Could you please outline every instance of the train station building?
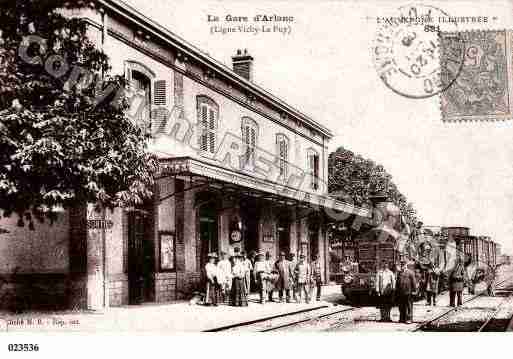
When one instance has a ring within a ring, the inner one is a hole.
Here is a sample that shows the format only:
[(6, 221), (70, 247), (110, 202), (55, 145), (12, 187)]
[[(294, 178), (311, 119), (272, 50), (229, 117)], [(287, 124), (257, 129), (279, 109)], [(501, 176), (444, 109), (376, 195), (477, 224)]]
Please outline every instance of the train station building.
[(124, 74), (136, 99), (129, 111), (136, 120), (149, 121), (153, 135), (148, 148), (159, 157), (161, 166), (152, 200), (137, 208), (117, 208), (112, 211), (96, 212), (91, 204), (61, 212), (53, 225), (37, 224), (35, 230), (18, 226), (16, 217), (1, 219), (0, 226), (8, 231), (0, 235), (0, 274), (6, 286), (35, 306), (91, 309), (144, 302), (168, 302), (187, 298), (203, 286), (203, 268), (209, 252), (232, 252), (237, 247), (246, 252), (257, 251), (269, 252), (275, 260), (281, 251), (321, 258), (325, 281), (329, 276), (327, 228), (332, 225), (370, 217), (369, 210), (335, 200), (327, 195), (328, 160), (328, 144), (332, 135), (330, 130), (253, 82), (253, 57), (245, 50), (234, 50), (232, 67), (226, 66), (121, 1), (115, 0), (99, 0), (90, 7), (75, 11), (69, 15), (85, 18), (89, 24), (90, 38), (109, 55), (113, 74)]

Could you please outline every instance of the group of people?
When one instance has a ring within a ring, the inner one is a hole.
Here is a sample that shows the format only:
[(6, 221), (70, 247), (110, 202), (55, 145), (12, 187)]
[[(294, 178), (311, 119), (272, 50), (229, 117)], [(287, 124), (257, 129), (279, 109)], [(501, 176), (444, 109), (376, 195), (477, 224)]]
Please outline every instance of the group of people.
[(284, 293), (287, 304), (291, 302), (291, 294), (294, 301), (301, 302), (304, 294), (305, 302), (310, 303), (310, 294), (312, 287), (316, 286), (316, 298), (319, 302), (321, 296), (322, 274), (322, 268), (318, 256), (314, 256), (311, 263), (307, 262), (304, 254), (299, 254), (299, 260), (294, 260), (295, 254), (289, 253), (288, 259), (284, 252), (280, 252), (279, 258), (276, 262), (272, 261), (270, 253), (266, 251), (265, 258), (262, 252), (253, 253), (249, 259), (245, 252), (241, 252), (239, 248), (235, 248), (234, 253), (230, 258), (225, 252), (221, 252), (219, 261), (216, 253), (208, 253), (208, 262), (205, 266), (205, 270), (207, 282), (206, 287), (205, 304), (216, 306), (220, 303), (227, 303), (233, 306), (248, 306), (248, 294), (253, 291), (258, 291), (260, 296), (260, 303), (263, 304), (267, 301), (274, 302), (274, 291), (278, 292), (279, 302), (283, 301)]
[[(393, 306), (397, 305), (399, 310), (400, 315), (399, 322), (410, 324), (413, 319), (413, 299), (421, 293), (426, 299), (426, 305), (431, 305), (436, 306), (436, 298), (439, 291), (439, 280), (441, 273), (431, 266), (415, 271), (409, 269), (407, 260), (403, 257), (397, 270), (393, 271), (386, 260), (382, 262), (376, 274), (375, 285), (375, 290), (378, 297), (378, 305), (380, 309), (381, 321), (391, 322), (390, 312)], [(450, 302), (450, 306), (462, 306), (462, 292), (465, 285), (465, 270), (462, 259), (458, 259), (454, 267), (448, 275), (448, 279)]]

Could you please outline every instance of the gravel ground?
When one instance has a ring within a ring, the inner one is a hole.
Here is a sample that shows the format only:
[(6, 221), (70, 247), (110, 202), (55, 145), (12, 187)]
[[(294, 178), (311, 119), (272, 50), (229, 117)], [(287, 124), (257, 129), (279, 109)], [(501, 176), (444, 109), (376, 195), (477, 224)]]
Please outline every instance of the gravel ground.
[[(353, 307), (345, 305), (337, 305), (308, 312), (296, 314), (278, 318), (267, 320), (257, 323), (241, 326), (235, 327), (222, 332), (257, 332), (272, 329), (272, 328), (297, 322), (298, 321), (314, 319), (318, 316), (323, 315), (328, 315), (334, 312), (345, 311), (350, 311), (354, 309)], [(344, 315), (343, 313), (329, 315), (331, 316)]]
[[(324, 331), (413, 331), (423, 322), (441, 315), (450, 309), (448, 293), (444, 293), (438, 297), (438, 306), (426, 306), (424, 300), (414, 304), (413, 323), (409, 324), (398, 323), (399, 313), (397, 308), (393, 309), (391, 315), (393, 323), (387, 323), (379, 322), (379, 309), (372, 307), (355, 308), (354, 310), (343, 313), (281, 329), (283, 331), (297, 331), (301, 332)], [(497, 289), (497, 297), (480, 296), (466, 303), (456, 311), (438, 320), (424, 330), (429, 331), (477, 331), (481, 326), (495, 311), (498, 305), (507, 298)], [(494, 318), (487, 327), (490, 331), (504, 331), (506, 326), (513, 315), (513, 299), (503, 304), (500, 310), (495, 314)], [(500, 274), (502, 278), (513, 274), (513, 269)], [(463, 296), (464, 303), (474, 297), (468, 294)], [(507, 290), (513, 279), (506, 283), (508, 287), (500, 286)]]

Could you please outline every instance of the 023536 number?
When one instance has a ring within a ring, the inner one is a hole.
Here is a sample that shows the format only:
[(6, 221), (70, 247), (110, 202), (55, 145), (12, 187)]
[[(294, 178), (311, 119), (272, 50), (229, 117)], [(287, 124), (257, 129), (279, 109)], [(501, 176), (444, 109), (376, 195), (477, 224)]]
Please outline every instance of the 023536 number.
[(8, 351), (11, 352), (26, 352), (39, 351), (39, 345), (37, 344), (8, 344)]

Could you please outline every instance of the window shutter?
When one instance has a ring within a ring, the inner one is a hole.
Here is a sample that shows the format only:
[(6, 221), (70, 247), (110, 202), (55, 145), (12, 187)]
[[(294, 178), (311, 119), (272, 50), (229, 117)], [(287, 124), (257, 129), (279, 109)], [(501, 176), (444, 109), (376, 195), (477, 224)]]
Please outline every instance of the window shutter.
[(154, 99), (153, 104), (157, 106), (166, 106), (167, 104), (167, 94), (166, 87), (167, 85), (165, 80), (158, 80), (154, 82)]
[(209, 114), (209, 129), (211, 130), (215, 130), (216, 128), (216, 124), (215, 111), (212, 109), (210, 109)]
[(215, 133), (213, 132), (209, 132), (208, 134), (209, 136), (208, 138), (209, 150), (212, 153), (216, 152), (215, 151)]
[(319, 165), (319, 155), (314, 153), (309, 153), (308, 156), (308, 163), (309, 171), (311, 178), (311, 188), (315, 190), (319, 189), (318, 188)]
[(252, 164), (254, 163), (254, 159), (256, 143), (256, 129), (252, 127), (250, 127), (248, 132), (249, 136), (248, 143), (249, 141), (249, 155), (248, 162), (249, 160)]
[(251, 128), (250, 134), (251, 132), (250, 144), (252, 148), (255, 148), (256, 146), (256, 130), (253, 128)]
[(151, 121), (152, 133), (156, 134), (163, 130), (166, 124), (166, 109), (159, 107), (161, 106), (165, 106), (167, 102), (166, 95), (166, 80), (158, 80), (154, 82), (153, 101), (154, 108), (152, 108), (151, 115)]
[(209, 138), (208, 137), (209, 151), (212, 153), (216, 152), (215, 151), (215, 145), (216, 125), (216, 114), (214, 110), (210, 108), (209, 113), (209, 132), (208, 130)]
[(208, 111), (207, 106), (203, 105), (200, 107), (201, 119), (201, 125), (202, 129), (201, 136), (201, 140), (200, 147), (201, 145), (201, 150), (206, 151), (208, 150), (208, 140), (207, 136), (208, 126)]

